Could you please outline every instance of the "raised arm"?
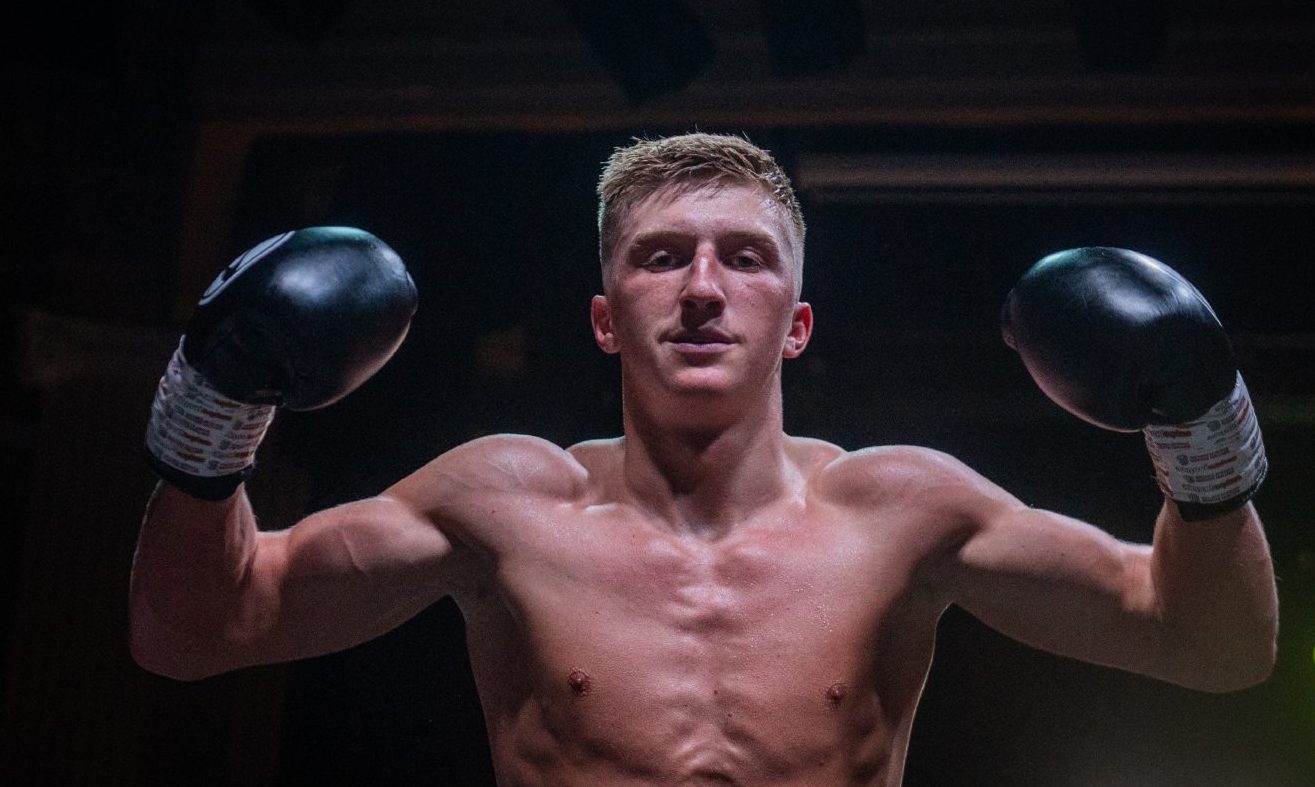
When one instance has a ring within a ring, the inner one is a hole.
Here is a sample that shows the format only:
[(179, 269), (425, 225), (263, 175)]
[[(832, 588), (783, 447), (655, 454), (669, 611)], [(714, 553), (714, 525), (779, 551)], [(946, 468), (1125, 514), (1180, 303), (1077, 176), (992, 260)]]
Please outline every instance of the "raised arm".
[(144, 668), (175, 678), (194, 679), (250, 665), (292, 660), (345, 649), (393, 629), (442, 596), (482, 591), (491, 581), (498, 556), (508, 553), (525, 533), (521, 526), (554, 506), (580, 498), (586, 471), (562, 449), (541, 439), (518, 435), (494, 435), (456, 446), (376, 496), (320, 511), (282, 531), (260, 532), (243, 488), (221, 501), (208, 501), (162, 483), (152, 499), (140, 533), (131, 586), (131, 639), (134, 656)]
[(1008, 297), (1003, 331), (1041, 388), (1064, 409), (1104, 429), (1143, 432), (1165, 500), (1151, 546), (1123, 544), (1095, 528), (1051, 512), (1032, 510), (983, 483), (970, 483), (962, 500), (969, 532), (949, 564), (955, 600), (993, 626), (1038, 647), (1159, 677), (1195, 688), (1220, 691), (1245, 687), (1264, 679), (1273, 667), (1277, 617), (1273, 569), (1261, 523), (1250, 500), (1264, 480), (1267, 464), (1258, 423), (1222, 327), (1201, 294), (1173, 270), (1147, 256), (1121, 249), (1084, 247), (1048, 256), (1028, 271)]
[(1254, 508), (1249, 504), (1215, 518), (1184, 523), (1171, 501), (1160, 511), (1152, 545), (1123, 543), (1090, 524), (999, 498), (974, 504), (984, 515), (971, 526), (969, 534), (949, 556), (940, 579), (950, 599), (995, 629), (1033, 647), (1207, 691), (1230, 691), (1264, 681), (1273, 667), (1277, 617), (1277, 600), (1267, 544)]
[(130, 590), (131, 650), (138, 663), (147, 670), (178, 679), (196, 679), (246, 666), (302, 658), (344, 649), (391, 630), (449, 591), (458, 569), (453, 544), (431, 520), (404, 501), (386, 495), (317, 512), (287, 530), (261, 533), (243, 489), (222, 501), (206, 501), (162, 482), (151, 501), (139, 537)]
[[(146, 432), (146, 458), (164, 480), (150, 504), (139, 538), (130, 594), (132, 651), (144, 667), (179, 677), (196, 677), (243, 665), (339, 648), (396, 624), (436, 592), (431, 583), (411, 584), (415, 575), (436, 576), (431, 567), (451, 553), (451, 544), (408, 502), (387, 497), (322, 512), (284, 533), (260, 533), (240, 484), (253, 471), (255, 454), (277, 406), (308, 410), (332, 404), (355, 389), (387, 361), (403, 340), (416, 307), (415, 287), (397, 255), (376, 237), (354, 228), (320, 227), (279, 234), (234, 259), (202, 295), (159, 385)], [(376, 587), (368, 607), (357, 606), (351, 585)]]

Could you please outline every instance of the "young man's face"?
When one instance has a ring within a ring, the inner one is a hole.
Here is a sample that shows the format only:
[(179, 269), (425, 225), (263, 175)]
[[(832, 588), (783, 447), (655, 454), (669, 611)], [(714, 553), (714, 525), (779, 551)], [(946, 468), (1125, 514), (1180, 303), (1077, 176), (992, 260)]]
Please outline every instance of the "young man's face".
[(745, 392), (773, 381), (783, 359), (801, 354), (813, 327), (810, 306), (797, 300), (802, 261), (799, 243), (784, 210), (757, 184), (671, 185), (635, 205), (620, 223), (611, 260), (605, 271), (605, 295), (594, 297), (592, 315), (597, 342), (606, 352), (620, 353), (627, 381), (632, 385), (659, 385), (674, 393), (697, 394)]

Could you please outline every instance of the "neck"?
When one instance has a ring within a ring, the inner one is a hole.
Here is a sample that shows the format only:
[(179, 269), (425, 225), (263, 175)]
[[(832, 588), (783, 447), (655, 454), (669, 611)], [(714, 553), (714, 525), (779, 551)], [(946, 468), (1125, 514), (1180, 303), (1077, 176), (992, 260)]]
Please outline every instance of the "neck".
[(648, 408), (628, 397), (624, 398), (625, 445), (623, 475), (625, 486), (637, 504), (655, 514), (672, 528), (710, 538), (724, 535), (761, 507), (780, 499), (788, 487), (791, 470), (786, 459), (779, 383), (764, 396), (730, 406), (718, 401), (667, 403), (665, 409)]

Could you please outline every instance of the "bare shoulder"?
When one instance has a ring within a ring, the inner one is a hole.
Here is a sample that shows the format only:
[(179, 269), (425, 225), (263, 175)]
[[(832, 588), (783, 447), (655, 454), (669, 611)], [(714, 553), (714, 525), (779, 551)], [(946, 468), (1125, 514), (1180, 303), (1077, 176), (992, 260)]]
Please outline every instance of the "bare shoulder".
[(605, 475), (619, 469), (624, 449), (624, 438), (614, 438), (588, 440), (574, 444), (565, 450), (589, 475)]
[(819, 470), (846, 453), (844, 449), (828, 441), (809, 437), (789, 436), (786, 443), (789, 456), (796, 466), (802, 469), (806, 475), (812, 476)]
[(417, 508), (429, 510), (457, 505), (474, 498), (493, 496), (526, 496), (563, 501), (579, 498), (586, 488), (587, 471), (568, 451), (549, 441), (533, 436), (514, 434), (497, 434), (474, 439), (450, 449), (428, 463), (389, 490), (390, 496), (406, 498)]
[(895, 445), (874, 447), (842, 452), (818, 471), (813, 484), (816, 492), (834, 503), (845, 506), (880, 507), (896, 504), (903, 506), (914, 505), (927, 512), (957, 519), (973, 518), (980, 508), (1008, 502), (1010, 498), (1006, 492), (959, 459), (945, 452), (920, 446)]

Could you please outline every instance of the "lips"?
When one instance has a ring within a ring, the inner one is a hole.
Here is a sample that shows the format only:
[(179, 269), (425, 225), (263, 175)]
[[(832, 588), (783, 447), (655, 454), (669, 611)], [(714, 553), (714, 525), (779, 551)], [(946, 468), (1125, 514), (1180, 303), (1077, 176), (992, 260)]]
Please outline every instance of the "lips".
[(669, 337), (668, 341), (674, 344), (687, 345), (726, 345), (732, 343), (731, 337), (719, 331), (711, 330), (698, 330), (696, 331), (681, 331)]
[(733, 343), (733, 339), (727, 334), (714, 330), (697, 330), (695, 331), (682, 331), (668, 337), (667, 341), (679, 352), (686, 354), (702, 354), (718, 352), (726, 349)]

